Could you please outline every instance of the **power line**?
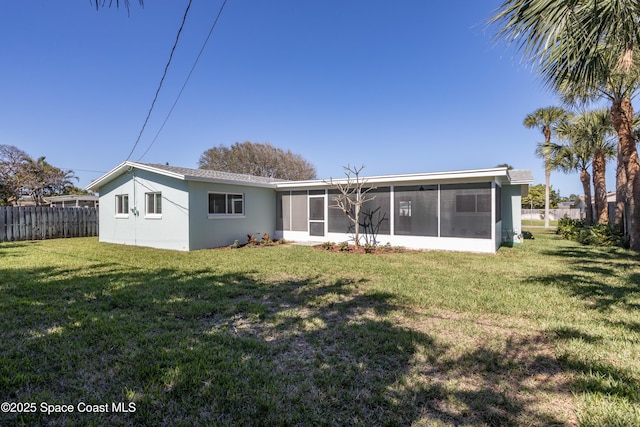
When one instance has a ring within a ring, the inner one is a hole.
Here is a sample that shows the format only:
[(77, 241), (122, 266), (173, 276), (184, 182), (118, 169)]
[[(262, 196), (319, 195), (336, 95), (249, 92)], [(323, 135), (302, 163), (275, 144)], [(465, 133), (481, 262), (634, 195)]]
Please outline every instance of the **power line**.
[(58, 169), (69, 171), (75, 173), (76, 171), (83, 172), (101, 173), (102, 174), (107, 173), (107, 171), (88, 170), (86, 169), (67, 168), (62, 167)]
[(129, 160), (140, 140), (145, 129), (156, 102), (157, 100), (165, 78), (166, 76), (176, 48), (187, 17), (188, 12), (191, 6), (192, 0), (189, 0), (189, 2), (186, 9), (180, 26), (173, 46), (167, 63), (165, 67), (164, 72), (161, 79), (153, 100), (148, 112), (145, 120), (134, 145), (126, 160)]
[(192, 75), (205, 48), (213, 32), (227, 2), (227, 0), (224, 0), (204, 42), (187, 76), (183, 85), (158, 131), (144, 153), (136, 160), (139, 161), (146, 155), (157, 139), (171, 115)]

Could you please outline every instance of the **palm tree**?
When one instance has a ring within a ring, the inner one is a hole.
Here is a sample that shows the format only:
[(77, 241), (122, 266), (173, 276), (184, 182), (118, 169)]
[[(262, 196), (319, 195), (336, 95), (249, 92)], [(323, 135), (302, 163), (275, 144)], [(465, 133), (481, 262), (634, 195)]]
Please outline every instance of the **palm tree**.
[(630, 247), (640, 252), (640, 165), (633, 126), (634, 113), (631, 99), (638, 89), (640, 81), (640, 66), (638, 58), (638, 50), (640, 43), (640, 5), (637, 1), (617, 0), (573, 0), (569, 1), (549, 0), (505, 0), (489, 23), (501, 26), (496, 35), (513, 43), (536, 68), (547, 85), (562, 94), (568, 94), (570, 98), (587, 101), (604, 97), (610, 101), (611, 121), (617, 135), (618, 142), (617, 195), (629, 199), (630, 217)]
[(562, 145), (552, 144), (548, 146), (540, 146), (541, 149), (547, 151), (551, 159), (550, 164), (553, 169), (559, 169), (566, 173), (572, 173), (578, 170), (580, 180), (582, 184), (585, 201), (585, 220), (587, 225), (593, 224), (593, 209), (591, 195), (591, 178), (589, 171), (592, 159), (591, 151), (577, 140), (572, 139), (568, 139), (566, 145)]
[[(591, 164), (595, 201), (595, 221), (604, 224), (609, 224), (608, 207), (606, 199), (606, 162), (615, 156), (615, 144), (612, 138), (614, 132), (610, 120), (610, 113), (606, 110), (596, 110), (582, 113), (571, 120), (558, 126), (557, 131), (559, 137), (569, 142), (568, 146), (563, 146), (559, 157), (573, 157), (577, 165), (585, 169)], [(558, 166), (566, 171), (567, 169), (562, 159), (553, 166)], [(585, 178), (581, 169), (581, 182)], [(585, 198), (590, 198), (590, 193), (585, 193)]]
[(25, 168), (23, 185), (25, 190), (29, 193), (36, 205), (41, 205), (45, 196), (58, 195), (62, 193), (68, 187), (73, 186), (74, 172), (70, 170), (63, 170), (49, 164), (44, 156), (34, 160), (30, 158)]
[[(523, 122), (524, 126), (528, 128), (539, 128), (544, 137), (544, 141), (543, 145), (548, 147), (551, 143), (551, 139), (554, 128), (562, 122), (568, 119), (569, 113), (558, 107), (538, 108), (536, 111), (526, 116)], [(545, 228), (549, 228), (549, 214), (550, 176), (551, 170), (549, 150), (542, 150), (542, 155), (544, 159), (545, 171)]]

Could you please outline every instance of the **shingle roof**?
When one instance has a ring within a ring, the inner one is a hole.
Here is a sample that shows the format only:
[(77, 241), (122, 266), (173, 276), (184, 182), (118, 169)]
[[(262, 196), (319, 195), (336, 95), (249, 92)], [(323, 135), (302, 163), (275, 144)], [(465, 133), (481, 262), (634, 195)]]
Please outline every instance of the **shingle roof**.
[(256, 176), (211, 170), (186, 168), (160, 164), (140, 163), (142, 164), (157, 169), (163, 170), (184, 176), (185, 179), (194, 179), (217, 180), (265, 184), (271, 184), (277, 182), (281, 182), (282, 180), (266, 177)]
[[(303, 188), (324, 187), (328, 185), (326, 180), (294, 181), (289, 181), (257, 176), (210, 170), (188, 168), (159, 164), (125, 161), (111, 171), (90, 183), (87, 188), (93, 191), (99, 191), (100, 186), (125, 173), (132, 168), (137, 168), (183, 180), (240, 184), (284, 189), (298, 187)], [(364, 178), (371, 183), (391, 183), (412, 182), (430, 180), (455, 179), (506, 176), (511, 184), (529, 184), (533, 182), (533, 177), (530, 170), (506, 170), (506, 168), (494, 168), (492, 169), (484, 169), (415, 174), (391, 175)]]
[(531, 170), (519, 170), (513, 169), (515, 170), (508, 170), (507, 172), (512, 183), (529, 183), (533, 182), (533, 176)]

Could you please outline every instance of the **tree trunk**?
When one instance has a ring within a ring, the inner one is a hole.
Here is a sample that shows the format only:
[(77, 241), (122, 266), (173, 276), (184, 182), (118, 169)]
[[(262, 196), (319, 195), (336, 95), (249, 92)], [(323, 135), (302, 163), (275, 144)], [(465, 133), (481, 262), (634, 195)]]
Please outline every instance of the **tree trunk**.
[(592, 165), (595, 201), (595, 210), (596, 214), (595, 219), (598, 223), (604, 224), (608, 224), (609, 221), (608, 208), (606, 186), (606, 179), (605, 175), (606, 171), (606, 160), (602, 150), (597, 150), (594, 156)]
[[(359, 247), (359, 225), (360, 209), (360, 205), (358, 202), (355, 206), (355, 214), (354, 229), (355, 233), (354, 240), (355, 238), (354, 244), (356, 249), (360, 248)], [(359, 196), (358, 194), (358, 198), (359, 200)]]
[(551, 171), (549, 166), (550, 164), (550, 156), (546, 154), (545, 159), (545, 228), (549, 228), (549, 220), (550, 198), (550, 177)]
[(590, 185), (591, 178), (587, 170), (583, 169), (580, 174), (580, 179), (583, 186), (583, 190), (585, 198), (585, 221), (588, 226), (593, 225), (593, 209), (591, 195), (591, 183)]
[(628, 232), (630, 240), (630, 248), (635, 251), (640, 251), (640, 176), (639, 172), (640, 168), (633, 125), (634, 114), (633, 107), (629, 98), (614, 100), (611, 109), (611, 115), (612, 123), (618, 135), (618, 140), (619, 160), (621, 159), (624, 165), (628, 185), (627, 200), (628, 198), (630, 218), (626, 221), (629, 225)]
[[(545, 229), (549, 227), (550, 189), (550, 178), (551, 170), (550, 166), (551, 158), (550, 154), (546, 153), (544, 161), (545, 173)], [(545, 126), (543, 130), (543, 134), (545, 138), (545, 144), (547, 148), (550, 146), (551, 136), (551, 130), (550, 126)]]
[(616, 168), (616, 200), (615, 209), (614, 226), (621, 228), (623, 227), (623, 218), (628, 191), (627, 190), (628, 183), (626, 177), (625, 167), (618, 144), (618, 158)]

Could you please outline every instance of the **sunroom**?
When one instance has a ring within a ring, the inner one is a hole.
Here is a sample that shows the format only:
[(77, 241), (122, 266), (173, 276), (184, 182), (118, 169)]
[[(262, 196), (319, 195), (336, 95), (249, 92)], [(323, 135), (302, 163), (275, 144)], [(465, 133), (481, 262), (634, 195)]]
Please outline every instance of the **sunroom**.
[[(520, 232), (520, 203), (522, 193), (532, 179), (529, 171), (510, 171), (504, 168), (421, 174), (384, 176), (365, 178), (366, 197), (372, 199), (363, 204), (359, 219), (360, 243), (399, 245), (411, 248), (483, 252), (494, 252), (505, 242), (518, 242), (516, 237)], [(341, 194), (332, 183), (324, 181), (278, 183), (276, 197), (276, 236), (291, 240), (317, 242), (332, 241), (337, 242), (354, 240), (354, 224), (342, 210), (336, 207), (336, 198)]]

